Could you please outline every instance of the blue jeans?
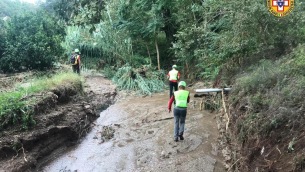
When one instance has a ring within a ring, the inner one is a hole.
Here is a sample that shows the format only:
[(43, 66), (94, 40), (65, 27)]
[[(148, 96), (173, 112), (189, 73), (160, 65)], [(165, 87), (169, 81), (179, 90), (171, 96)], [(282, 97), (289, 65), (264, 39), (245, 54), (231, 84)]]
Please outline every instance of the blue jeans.
[(187, 108), (183, 108), (175, 107), (174, 110), (174, 136), (176, 139), (179, 135), (183, 135), (185, 123), (186, 116), (187, 112)]

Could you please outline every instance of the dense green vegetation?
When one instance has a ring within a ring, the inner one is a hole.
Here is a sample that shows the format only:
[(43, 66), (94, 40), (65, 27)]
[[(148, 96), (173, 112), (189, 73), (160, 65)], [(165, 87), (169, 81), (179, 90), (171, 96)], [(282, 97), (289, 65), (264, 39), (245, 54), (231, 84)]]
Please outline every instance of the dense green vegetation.
[(60, 73), (48, 78), (38, 78), (31, 81), (26, 85), (16, 85), (15, 88), (8, 92), (0, 92), (0, 131), (7, 127), (12, 126), (18, 127), (21, 126), (21, 129), (27, 129), (35, 124), (34, 117), (34, 109), (38, 101), (42, 101), (44, 97), (32, 96), (36, 93), (44, 92), (41, 95), (47, 96), (46, 92), (58, 89), (58, 87), (67, 86), (73, 87), (77, 90), (81, 92), (83, 88), (82, 87), (82, 78), (75, 74), (71, 73)]
[(6, 47), (4, 56), (1, 59), (0, 69), (6, 72), (17, 71), (21, 71), (23, 68), (32, 70), (35, 69), (42, 70), (51, 68), (56, 60), (56, 58), (62, 54), (62, 49), (60, 45), (62, 39), (64, 34), (63, 27), (59, 26), (56, 20), (46, 14), (42, 11), (38, 11), (34, 13), (27, 13), (20, 16), (16, 16), (12, 17), (11, 21), (7, 24), (6, 37)]

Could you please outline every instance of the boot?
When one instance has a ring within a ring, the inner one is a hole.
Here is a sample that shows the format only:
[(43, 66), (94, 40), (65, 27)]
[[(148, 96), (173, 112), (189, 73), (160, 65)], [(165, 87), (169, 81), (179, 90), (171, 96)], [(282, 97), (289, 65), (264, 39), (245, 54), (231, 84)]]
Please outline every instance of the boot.
[(175, 137), (174, 140), (176, 142), (178, 142), (178, 137)]

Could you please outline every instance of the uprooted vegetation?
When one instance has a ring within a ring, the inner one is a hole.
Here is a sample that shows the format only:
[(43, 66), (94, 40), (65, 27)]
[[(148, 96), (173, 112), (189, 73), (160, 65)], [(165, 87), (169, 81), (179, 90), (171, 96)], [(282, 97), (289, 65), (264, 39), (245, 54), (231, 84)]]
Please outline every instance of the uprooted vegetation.
[(305, 103), (304, 98), (305, 94), (304, 90), (305, 80), (305, 74), (304, 70), (305, 66), (305, 53), (301, 45), (284, 58), (276, 61), (264, 60), (257, 65), (253, 66), (235, 81), (234, 89), (229, 100), (231, 107), (230, 117), (231, 141), (237, 143), (239, 156), (235, 157), (234, 161), (239, 161), (235, 165), (235, 170), (248, 171), (303, 171), (305, 168), (305, 152), (304, 148), (305, 144), (305, 133), (303, 128), (305, 121), (304, 113), (305, 111), (304, 107)]
[(154, 71), (151, 66), (145, 66), (145, 65), (140, 68), (134, 69), (136, 68), (133, 68), (127, 64), (127, 65), (124, 66), (120, 68), (115, 72), (110, 68), (108, 68), (104, 69), (104, 73), (110, 78), (112, 78), (112, 81), (116, 84), (119, 89), (126, 90), (138, 91), (140, 94), (149, 95), (153, 93), (162, 91), (163, 90), (165, 85), (164, 82), (164, 76), (165, 76), (164, 72), (160, 71)]

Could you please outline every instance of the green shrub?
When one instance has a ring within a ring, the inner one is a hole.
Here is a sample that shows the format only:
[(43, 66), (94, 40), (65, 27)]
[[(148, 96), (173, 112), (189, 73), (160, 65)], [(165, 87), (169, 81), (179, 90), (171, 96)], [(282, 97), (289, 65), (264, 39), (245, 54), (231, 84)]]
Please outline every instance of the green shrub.
[(27, 69), (35, 69), (39, 70), (48, 69), (52, 67), (54, 62), (56, 61), (56, 57), (62, 55), (62, 49), (60, 43), (63, 38), (64, 29), (58, 24), (56, 20), (43, 11), (37, 11), (39, 12), (27, 13), (21, 16), (15, 16), (9, 21), (7, 27), (5, 56), (1, 57), (0, 69), (4, 72), (10, 72), (19, 71)]

